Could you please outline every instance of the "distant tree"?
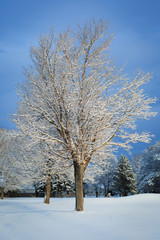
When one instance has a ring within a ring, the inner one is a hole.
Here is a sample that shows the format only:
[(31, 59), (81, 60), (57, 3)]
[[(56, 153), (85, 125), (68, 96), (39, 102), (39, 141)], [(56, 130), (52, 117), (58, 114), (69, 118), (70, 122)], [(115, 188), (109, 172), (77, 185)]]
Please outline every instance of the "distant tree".
[(108, 24), (100, 20), (97, 22), (94, 20), (78, 27), (77, 31), (69, 29), (57, 36), (52, 32), (48, 35), (42, 35), (39, 40), (37, 46), (32, 46), (30, 50), (32, 63), (25, 73), (27, 81), (21, 86), (18, 91), (20, 99), (17, 114), (14, 119), (17, 126), (25, 135), (34, 141), (43, 141), (46, 146), (50, 146), (51, 151), (54, 157), (59, 158), (61, 162), (66, 161), (74, 165), (76, 200), (76, 211), (83, 211), (83, 179), (84, 173), (89, 163), (96, 160), (98, 154), (103, 155), (113, 148), (124, 147), (125, 149), (130, 147), (130, 143), (139, 141), (146, 142), (150, 141), (150, 136), (147, 132), (140, 134), (134, 131), (136, 127), (135, 121), (142, 118), (146, 119), (156, 115), (150, 109), (150, 104), (154, 103), (156, 99), (147, 97), (141, 88), (151, 78), (150, 74), (144, 74), (139, 71), (132, 81), (127, 75), (122, 74), (122, 69), (116, 70), (115, 65), (109, 55), (109, 49), (112, 38), (108, 33)]
[(0, 179), (1, 195), (1, 199), (5, 198), (4, 197), (4, 193), (10, 191), (16, 190), (20, 188), (21, 183), (22, 183), (16, 172), (15, 167), (16, 159), (13, 159), (13, 157), (11, 153), (11, 149), (13, 148), (13, 137), (14, 131), (9, 131), (5, 129), (0, 129)]
[(104, 194), (105, 198), (108, 194), (109, 193), (113, 192), (112, 191), (113, 176), (114, 176), (115, 169), (117, 162), (117, 158), (113, 155), (111, 155), (107, 157), (109, 158), (104, 159), (102, 163), (100, 163), (98, 169), (97, 168), (98, 174), (97, 178), (98, 178), (99, 185), (102, 185), (104, 190)]
[(97, 163), (100, 161), (101, 163), (100, 158), (99, 161), (94, 162), (95, 163), (90, 163), (88, 167), (85, 172), (84, 177), (83, 186), (84, 196), (88, 193), (94, 194), (95, 192), (96, 197), (98, 197), (100, 192), (101, 186), (101, 184), (99, 180), (100, 174), (102, 174), (102, 172), (100, 170), (100, 164)]
[(43, 195), (44, 197), (45, 188), (44, 184), (41, 182), (36, 182), (33, 184), (35, 191), (35, 196), (38, 197)]
[(85, 172), (83, 185), (84, 197), (88, 192), (92, 194), (96, 193), (95, 194), (97, 198), (99, 196), (100, 188), (102, 186), (100, 186), (98, 173), (95, 171), (97, 170), (96, 166), (90, 164), (86, 170)]
[(115, 173), (114, 180), (114, 185), (113, 183), (114, 189), (114, 191), (121, 196), (126, 196), (129, 194), (135, 194), (138, 192), (136, 182), (136, 177), (132, 170), (131, 166), (129, 162), (128, 158), (122, 155), (121, 154), (120, 162)]
[(98, 158), (98, 161), (94, 161), (96, 162), (90, 164), (86, 170), (85, 173), (84, 177), (84, 181), (86, 185), (86, 190), (93, 192), (91, 193), (95, 192), (96, 197), (97, 197), (104, 192), (104, 196), (107, 196), (108, 193), (111, 192), (111, 188), (113, 180), (113, 177), (117, 161), (117, 160), (116, 156), (111, 153), (107, 154), (103, 157), (105, 157), (104, 159), (102, 156)]
[[(0, 185), (2, 188), (1, 193), (3, 197), (4, 193), (3, 192), (15, 190), (20, 187), (20, 185), (36, 185), (40, 183), (45, 187), (47, 194), (48, 187), (47, 189), (48, 172), (51, 175), (58, 171), (56, 163), (56, 158), (51, 158), (47, 151), (49, 149), (45, 148), (42, 152), (43, 144), (38, 143), (33, 144), (30, 139), (26, 138), (24, 135), (17, 131), (8, 131), (4, 129), (0, 129)], [(50, 195), (50, 192), (45, 199), (48, 203)], [(50, 182), (48, 185), (50, 186)]]
[(74, 191), (73, 188), (73, 183), (72, 181), (68, 179), (66, 174), (55, 174), (53, 181), (53, 185), (52, 183), (53, 189), (53, 193), (58, 193), (62, 198), (65, 193), (67, 193), (68, 194)]
[[(52, 149), (50, 149), (51, 145), (49, 146), (42, 141), (33, 142), (28, 138), (24, 135), (18, 131), (8, 131), (4, 129), (0, 129), (0, 179), (1, 195), (3, 199), (4, 192), (9, 191), (15, 190), (20, 187), (20, 185), (35, 185), (36, 194), (43, 189), (43, 193), (45, 190), (45, 195), (44, 202), (48, 204), (50, 200), (51, 190), (51, 185), (53, 176), (59, 172), (60, 172), (59, 163), (57, 157), (53, 155)], [(66, 172), (69, 166), (65, 164)], [(62, 167), (62, 161), (61, 164)]]
[(73, 170), (73, 166), (70, 166), (70, 168), (67, 167), (66, 169), (64, 166), (64, 169), (56, 174), (54, 174), (53, 179), (52, 185), (53, 187), (53, 192), (54, 194), (58, 193), (62, 198), (63, 194), (67, 194), (66, 193), (68, 194), (72, 192), (74, 192), (74, 179)]
[(101, 185), (98, 180), (97, 182), (95, 177), (95, 181), (91, 186), (92, 192), (95, 192), (95, 196), (98, 197), (100, 196), (101, 190), (102, 190)]
[(138, 189), (139, 189), (139, 185), (141, 180), (141, 170), (142, 158), (142, 154), (134, 154), (131, 159), (131, 166), (133, 171), (136, 176)]
[[(16, 146), (14, 142), (14, 153), (16, 150), (15, 156), (17, 159), (18, 164), (17, 165), (17, 174), (23, 176), (23, 180), (24, 184), (29, 184), (34, 185), (36, 192), (37, 195), (39, 191), (41, 191), (45, 192), (44, 199), (44, 203), (49, 204), (50, 202), (51, 191), (52, 185), (52, 181), (54, 177), (58, 173), (62, 172), (62, 166), (65, 167), (61, 161), (59, 165), (59, 158), (57, 157), (53, 154), (54, 150), (54, 149), (51, 148), (51, 145), (46, 144), (45, 141), (38, 141), (34, 142), (30, 139), (23, 136), (25, 135), (19, 135), (19, 132), (15, 139), (16, 144)], [(67, 162), (65, 165), (66, 168), (70, 167)]]
[(140, 178), (139, 186), (140, 192), (159, 193), (160, 193), (160, 141), (146, 149), (142, 155), (141, 166), (140, 171), (140, 175), (139, 180)]

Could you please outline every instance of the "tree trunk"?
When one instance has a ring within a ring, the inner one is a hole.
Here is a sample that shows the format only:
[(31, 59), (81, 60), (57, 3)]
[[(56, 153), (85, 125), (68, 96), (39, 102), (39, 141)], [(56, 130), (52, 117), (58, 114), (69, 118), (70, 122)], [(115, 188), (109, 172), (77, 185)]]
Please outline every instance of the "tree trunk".
[(76, 205), (75, 207), (76, 211), (83, 211), (84, 209), (83, 205), (84, 205), (83, 188), (83, 183), (84, 169), (84, 165), (81, 165), (75, 162), (74, 163), (74, 167), (75, 183), (75, 193), (76, 201)]
[(96, 197), (98, 197), (99, 196), (98, 191), (97, 189), (96, 191)]
[(4, 187), (2, 187), (1, 190), (1, 198), (3, 201), (4, 197)]
[(51, 188), (51, 176), (48, 176), (47, 182), (46, 185), (46, 192), (45, 196), (44, 203), (49, 204), (50, 202)]
[(38, 197), (38, 186), (37, 188), (36, 184), (34, 184), (35, 192), (35, 196)]
[(38, 197), (38, 192), (39, 191), (35, 190), (35, 196)]
[(61, 190), (60, 195), (60, 197), (63, 198), (63, 192)]
[(107, 197), (107, 187), (105, 183), (104, 186), (104, 196)]

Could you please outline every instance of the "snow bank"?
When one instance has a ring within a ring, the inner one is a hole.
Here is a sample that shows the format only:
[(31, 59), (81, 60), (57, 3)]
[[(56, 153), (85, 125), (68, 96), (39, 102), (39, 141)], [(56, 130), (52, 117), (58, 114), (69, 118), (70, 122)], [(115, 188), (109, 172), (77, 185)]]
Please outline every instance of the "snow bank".
[(43, 204), (43, 198), (13, 198), (5, 199), (0, 201), (0, 240), (46, 240), (50, 239), (61, 240), (63, 239), (68, 240), (115, 240), (158, 240), (160, 235), (160, 194), (144, 194), (121, 198), (85, 198), (85, 212), (74, 212), (74, 198), (60, 199), (56, 198), (52, 199), (50, 205)]

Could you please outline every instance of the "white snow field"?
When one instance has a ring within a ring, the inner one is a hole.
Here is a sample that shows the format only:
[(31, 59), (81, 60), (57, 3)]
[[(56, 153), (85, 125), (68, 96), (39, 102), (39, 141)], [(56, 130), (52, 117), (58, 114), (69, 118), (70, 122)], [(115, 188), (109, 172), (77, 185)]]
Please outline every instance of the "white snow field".
[(4, 200), (0, 200), (0, 240), (63, 240), (111, 240), (160, 240), (160, 194), (145, 194), (141, 195), (138, 195), (120, 198), (85, 198), (85, 212), (74, 212), (74, 198), (64, 198), (60, 199), (52, 197), (50, 205), (43, 204), (43, 198), (5, 198)]

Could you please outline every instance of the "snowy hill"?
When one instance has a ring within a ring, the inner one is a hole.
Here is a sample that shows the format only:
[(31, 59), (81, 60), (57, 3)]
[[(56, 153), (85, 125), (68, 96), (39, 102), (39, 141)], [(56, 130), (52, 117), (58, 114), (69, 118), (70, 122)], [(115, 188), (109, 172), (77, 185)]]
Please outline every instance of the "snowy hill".
[(65, 199), (51, 198), (51, 205), (45, 205), (42, 198), (9, 198), (0, 201), (0, 214), (1, 218), (0, 225), (0, 240), (46, 240), (50, 239), (59, 240), (65, 239), (66, 240), (107, 240), (105, 239), (114, 240), (158, 240), (160, 235), (160, 194), (145, 194), (139, 195), (121, 198), (85, 198), (85, 212), (74, 212), (74, 198), (63, 198)]

